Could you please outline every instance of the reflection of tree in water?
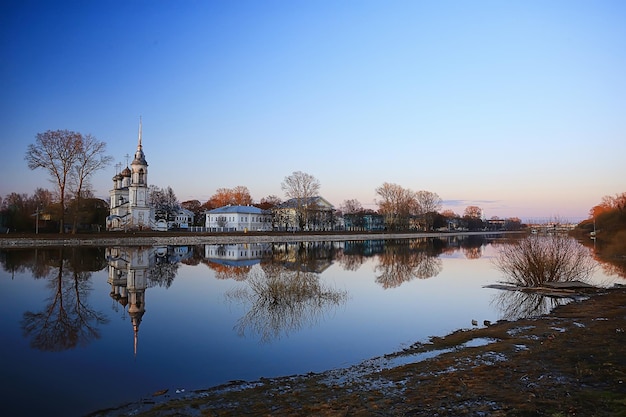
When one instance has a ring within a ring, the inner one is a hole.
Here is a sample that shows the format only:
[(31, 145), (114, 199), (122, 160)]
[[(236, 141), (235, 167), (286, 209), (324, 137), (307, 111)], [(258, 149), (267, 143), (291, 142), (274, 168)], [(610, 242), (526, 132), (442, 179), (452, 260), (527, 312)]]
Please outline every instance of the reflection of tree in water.
[(363, 265), (367, 259), (375, 254), (383, 251), (384, 244), (384, 240), (367, 240), (363, 241), (349, 241), (345, 242), (345, 246), (343, 251), (338, 251), (336, 261), (341, 265), (344, 270), (355, 271), (359, 269), (361, 265)]
[(618, 276), (622, 278), (626, 278), (626, 265), (621, 265), (617, 263), (609, 263), (605, 261), (600, 259), (596, 259), (599, 263), (603, 271), (607, 276), (614, 275)]
[(272, 244), (272, 256), (271, 261), (281, 263), (286, 269), (314, 272), (320, 272), (329, 267), (335, 258), (336, 254), (341, 251), (337, 248), (338, 242), (313, 241), (315, 242), (289, 242)]
[(215, 274), (215, 278), (224, 280), (231, 279), (238, 281), (242, 281), (246, 279), (251, 269), (251, 266), (238, 266), (226, 265), (215, 262), (207, 261), (206, 264)]
[(153, 287), (158, 286), (168, 288), (170, 287), (178, 271), (179, 266), (179, 262), (170, 262), (168, 258), (156, 257), (155, 262), (150, 268), (147, 275), (149, 284), (149, 287)]
[(330, 308), (335, 307), (345, 302), (347, 298), (347, 292), (333, 289), (325, 286), (321, 283), (317, 274), (295, 270), (287, 270), (275, 264), (262, 269), (257, 267), (251, 271), (246, 282), (247, 286), (231, 292), (226, 297), (250, 305), (249, 311), (238, 321), (236, 326), (238, 333), (243, 336), (248, 329), (260, 336), (262, 342), (269, 342), (291, 332), (296, 331), (307, 325), (311, 326), (319, 321), (327, 312)]
[(365, 255), (358, 253), (347, 253), (343, 252), (337, 254), (336, 261), (344, 270), (351, 271), (356, 271), (364, 264), (367, 259)]
[(484, 236), (478, 235), (471, 235), (467, 236), (464, 236), (460, 243), (461, 248), (465, 257), (471, 260), (478, 259), (482, 257), (483, 247), (486, 241)]
[(462, 252), (463, 250), (464, 255), (467, 259), (472, 260), (481, 258), (482, 254), (482, 247), (462, 247)]
[(204, 253), (204, 245), (193, 245), (189, 246), (190, 256), (182, 260), (181, 263), (192, 266), (198, 265), (205, 262)]
[(376, 281), (386, 289), (396, 287), (415, 278), (424, 279), (433, 277), (439, 274), (443, 268), (442, 261), (437, 256), (441, 249), (433, 239), (414, 239), (407, 245), (405, 241), (398, 244), (386, 244), (384, 250), (378, 257), (378, 262), (373, 271), (377, 274)]
[(598, 262), (606, 275), (616, 275), (622, 278), (626, 278), (626, 231), (621, 231), (613, 235), (600, 235), (595, 240), (584, 238), (578, 241), (590, 249), (594, 259)]
[(493, 297), (491, 304), (497, 307), (502, 313), (502, 318), (508, 320), (515, 320), (521, 318), (529, 318), (547, 314), (558, 306), (568, 303), (570, 300), (561, 298), (549, 297), (535, 293), (502, 290)]
[(4, 249), (0, 251), (0, 263), (6, 272), (17, 273), (23, 273), (28, 271), (35, 279), (47, 278), (53, 269), (58, 268), (59, 254), (63, 253), (68, 257), (68, 261), (72, 268), (79, 270), (86, 270), (95, 271), (103, 269), (106, 265), (106, 261), (102, 249), (89, 247), (77, 247), (60, 252), (58, 248), (36, 248)]
[(91, 273), (79, 267), (84, 266), (85, 258), (79, 249), (70, 249), (69, 258), (63, 249), (59, 249), (57, 259), (50, 267), (50, 273), (45, 278), (49, 280), (48, 286), (52, 292), (47, 305), (43, 311), (35, 313), (31, 312), (25, 312), (21, 324), (26, 337), (32, 337), (31, 347), (45, 351), (60, 351), (69, 349), (79, 346), (83, 346), (100, 337), (98, 326), (104, 324), (108, 321), (103, 314), (95, 311), (86, 303), (87, 297), (92, 288), (90, 284)]
[(50, 249), (9, 249), (0, 251), (1, 259), (1, 263), (4, 270), (13, 274), (18, 273), (22, 273), (29, 271), (32, 276), (37, 279), (47, 277), (52, 268), (51, 263), (58, 258), (57, 249), (54, 250), (55, 254), (52, 254)]

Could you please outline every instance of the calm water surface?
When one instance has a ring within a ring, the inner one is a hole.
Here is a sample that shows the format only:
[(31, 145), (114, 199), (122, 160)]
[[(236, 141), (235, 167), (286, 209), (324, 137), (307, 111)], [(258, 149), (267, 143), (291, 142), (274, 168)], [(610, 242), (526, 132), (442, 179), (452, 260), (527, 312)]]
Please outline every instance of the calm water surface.
[[(321, 371), (351, 365), (458, 329), (472, 327), (472, 320), (483, 322), (547, 312), (553, 305), (551, 301), (524, 303), (497, 290), (482, 288), (503, 279), (490, 263), (499, 245), (507, 244), (507, 237), (457, 237), (384, 241), (242, 245), (214, 245), (167, 247), (45, 248), (0, 251), (0, 294), (2, 385), (0, 396), (4, 415), (78, 415), (132, 401), (166, 388), (173, 397), (176, 390), (205, 388), (233, 380), (244, 380)], [(606, 275), (599, 268), (592, 280), (606, 287), (621, 279)]]

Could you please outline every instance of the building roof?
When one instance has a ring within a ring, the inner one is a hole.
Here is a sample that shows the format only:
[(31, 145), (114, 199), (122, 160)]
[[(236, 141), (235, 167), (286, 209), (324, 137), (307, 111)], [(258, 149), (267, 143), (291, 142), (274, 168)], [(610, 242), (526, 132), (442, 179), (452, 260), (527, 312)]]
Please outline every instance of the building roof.
[(191, 211), (182, 207), (179, 207), (178, 212), (178, 214), (182, 214), (186, 215), (190, 217), (194, 217), (195, 216), (194, 212)]
[[(303, 199), (302, 200), (302, 205), (307, 206), (316, 206), (319, 208), (323, 208), (334, 209), (333, 205), (322, 197), (320, 196), (315, 196)], [(293, 198), (286, 201), (279, 205), (280, 208), (294, 208), (298, 207), (298, 198)]]
[(252, 206), (242, 206), (238, 205), (234, 206), (229, 205), (207, 211), (207, 213), (212, 214), (256, 214), (260, 215), (266, 213), (262, 209)]

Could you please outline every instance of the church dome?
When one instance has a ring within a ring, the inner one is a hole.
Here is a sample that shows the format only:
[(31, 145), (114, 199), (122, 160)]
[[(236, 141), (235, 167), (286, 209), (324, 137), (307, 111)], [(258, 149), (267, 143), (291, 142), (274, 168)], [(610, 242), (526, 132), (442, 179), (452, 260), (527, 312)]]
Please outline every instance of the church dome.
[(129, 167), (126, 167), (121, 173), (122, 176), (125, 177), (131, 177), (131, 169), (130, 171)]
[(145, 158), (145, 156), (142, 149), (139, 147), (136, 152), (134, 160), (131, 163), (131, 165), (142, 165), (147, 166), (148, 164)]

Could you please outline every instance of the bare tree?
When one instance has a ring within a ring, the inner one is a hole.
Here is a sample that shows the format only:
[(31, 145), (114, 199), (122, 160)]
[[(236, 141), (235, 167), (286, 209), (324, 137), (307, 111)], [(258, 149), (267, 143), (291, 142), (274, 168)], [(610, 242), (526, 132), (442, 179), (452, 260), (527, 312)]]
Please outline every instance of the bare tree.
[(465, 208), (463, 217), (464, 216), (469, 218), (480, 219), (482, 216), (482, 210), (480, 207), (471, 205)]
[(32, 197), (33, 202), (35, 206), (35, 208), (40, 209), (45, 209), (50, 206), (53, 202), (53, 198), (52, 194), (49, 190), (41, 188), (37, 188), (34, 193)]
[(150, 205), (155, 208), (155, 218), (160, 219), (169, 220), (176, 211), (180, 209), (180, 204), (173, 190), (169, 185), (166, 189), (162, 189), (152, 184), (149, 188), (149, 197)]
[(178, 211), (180, 208), (180, 204), (173, 190), (169, 185), (165, 190), (164, 188), (164, 194), (167, 207), (168, 208), (170, 212)]
[(215, 194), (212, 195), (208, 201), (212, 207), (221, 207), (226, 206), (232, 203), (232, 197), (231, 190), (227, 188), (220, 188), (216, 190)]
[(595, 269), (595, 264), (587, 248), (581, 245), (574, 239), (566, 235), (555, 234), (546, 236), (530, 236), (519, 241), (515, 244), (501, 246), (494, 261), (495, 267), (507, 276), (509, 283), (526, 287), (536, 287), (548, 282), (574, 281), (575, 280), (586, 281)]
[(237, 186), (231, 190), (234, 204), (244, 206), (252, 204), (252, 198), (249, 191), (247, 187), (243, 186)]
[(432, 229), (437, 212), (441, 209), (442, 201), (438, 194), (430, 191), (421, 190), (416, 193), (416, 198), (420, 212), (420, 216), (421, 216), (425, 224), (426, 230), (429, 231)]
[(25, 158), (31, 170), (42, 168), (48, 171), (52, 182), (57, 186), (59, 194), (61, 208), (60, 221), (60, 233), (64, 232), (66, 190), (76, 164), (82, 149), (82, 135), (76, 132), (65, 130), (49, 131), (36, 134), (36, 142), (28, 146)]
[(225, 216), (219, 216), (217, 219), (217, 224), (221, 229), (221, 231), (224, 231), (224, 227), (228, 224), (227, 219)]
[(291, 176), (287, 176), (281, 184), (281, 188), (288, 198), (294, 199), (295, 203), (295, 209), (298, 223), (301, 229), (305, 227), (308, 216), (307, 215), (307, 208), (309, 203), (312, 198), (317, 196), (319, 192), (320, 184), (318, 180), (312, 175), (299, 171), (294, 171)]
[(343, 200), (345, 201), (340, 205), (340, 210), (342, 213), (346, 230), (363, 230), (365, 223), (365, 213), (363, 208), (360, 202), (356, 199)]
[(265, 197), (260, 200), (260, 205), (265, 205), (269, 206), (266, 208), (269, 208), (274, 207), (279, 205), (283, 202), (282, 201), (278, 196), (274, 195), (270, 195), (266, 197)]
[(243, 206), (252, 204), (252, 198), (247, 187), (243, 186), (238, 186), (232, 189), (226, 188), (219, 188), (216, 192), (209, 200), (210, 205), (214, 207), (221, 207), (229, 205), (241, 205)]
[(90, 191), (90, 187), (89, 180), (95, 172), (106, 167), (114, 159), (109, 155), (105, 155), (106, 149), (106, 143), (102, 141), (98, 141), (94, 136), (88, 134), (82, 137), (81, 143), (75, 164), (75, 174), (70, 177), (70, 189), (73, 193), (76, 199), (75, 204), (76, 209), (73, 214), (73, 224), (72, 233), (76, 232), (78, 213), (80, 209), (81, 198), (90, 196), (85, 191)]
[(396, 184), (385, 183), (376, 189), (376, 193), (382, 198), (376, 202), (379, 206), (379, 211), (385, 218), (385, 222), (388, 227), (393, 230), (399, 230), (408, 228), (410, 216), (418, 212), (419, 206), (416, 199), (415, 192), (404, 188)]
[(483, 228), (482, 214), (482, 210), (479, 206), (470, 205), (465, 208), (464, 212), (463, 219), (467, 227), (471, 230), (477, 230)]
[(348, 200), (343, 200), (345, 201), (341, 204), (340, 209), (344, 214), (355, 214), (363, 211), (363, 208), (360, 202), (356, 199), (350, 199)]
[(203, 216), (202, 215), (203, 210), (202, 205), (200, 201), (196, 199), (192, 200), (185, 201), (180, 204), (181, 207), (194, 213), (194, 225), (202, 225)]

